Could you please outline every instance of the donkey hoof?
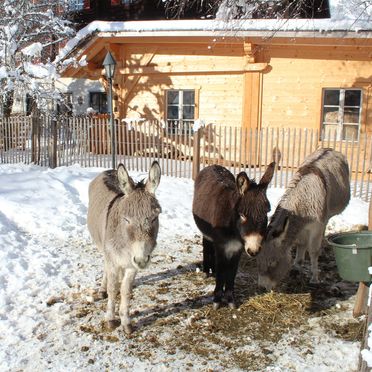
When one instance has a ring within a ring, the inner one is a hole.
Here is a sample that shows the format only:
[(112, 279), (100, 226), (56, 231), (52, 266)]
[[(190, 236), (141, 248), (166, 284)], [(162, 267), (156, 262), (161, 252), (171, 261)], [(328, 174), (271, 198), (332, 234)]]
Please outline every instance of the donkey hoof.
[(229, 308), (232, 309), (237, 309), (237, 307), (235, 303), (233, 302), (229, 302), (228, 305)]
[(213, 302), (213, 308), (214, 310), (218, 310), (221, 306), (221, 302)]
[(133, 326), (130, 324), (125, 324), (123, 327), (125, 333), (129, 335), (133, 333)]
[(110, 320), (108, 321), (107, 322), (107, 326), (109, 330), (113, 330), (117, 328), (120, 324), (120, 321), (118, 320)]
[(108, 296), (107, 292), (105, 291), (99, 291), (97, 294), (97, 300), (102, 300), (107, 298)]

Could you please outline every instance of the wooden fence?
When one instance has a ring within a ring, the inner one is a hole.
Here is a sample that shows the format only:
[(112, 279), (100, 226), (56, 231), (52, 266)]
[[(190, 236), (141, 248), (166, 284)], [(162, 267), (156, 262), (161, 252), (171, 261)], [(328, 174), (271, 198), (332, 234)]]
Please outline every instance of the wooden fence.
[[(324, 134), (312, 129), (267, 128), (259, 130), (253, 130), (210, 123), (194, 132), (191, 125), (178, 122), (141, 121), (129, 124), (122, 122), (116, 122), (116, 148), (117, 162), (123, 162), (128, 169), (146, 172), (154, 159), (159, 161), (163, 174), (178, 177), (194, 178), (199, 170), (210, 164), (222, 164), (236, 174), (244, 169), (249, 177), (258, 179), (272, 160), (276, 160), (277, 168), (271, 185), (275, 187), (286, 187), (294, 173), (305, 157), (319, 147), (331, 147), (344, 153), (348, 159), (351, 177), (353, 195), (367, 201), (371, 199), (371, 189), (372, 137), (361, 133), (358, 140), (338, 141), (335, 134), (324, 140)], [(111, 129), (107, 118), (66, 118), (54, 119), (50, 117), (33, 118), (29, 117), (0, 118), (0, 163), (33, 163), (51, 167), (72, 165), (77, 163), (85, 167), (112, 168)]]

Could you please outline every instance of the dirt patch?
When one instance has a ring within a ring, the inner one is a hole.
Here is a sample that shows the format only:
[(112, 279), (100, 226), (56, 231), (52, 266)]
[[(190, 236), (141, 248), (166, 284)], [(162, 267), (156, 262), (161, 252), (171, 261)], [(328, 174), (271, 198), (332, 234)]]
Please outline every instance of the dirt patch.
[[(256, 261), (243, 255), (240, 263), (236, 284), (236, 296), (240, 308), (234, 310), (224, 307), (216, 311), (212, 308), (212, 294), (214, 286), (214, 278), (205, 278), (199, 261), (183, 265), (177, 264), (171, 269), (152, 273), (138, 279), (134, 291), (134, 299), (131, 310), (136, 331), (128, 338), (119, 327), (114, 331), (108, 330), (103, 319), (107, 300), (98, 300), (91, 291), (80, 291), (65, 298), (51, 299), (49, 307), (62, 300), (72, 305), (77, 331), (91, 334), (92, 338), (112, 343), (122, 343), (126, 348), (125, 352), (142, 360), (156, 360), (159, 351), (169, 356), (176, 355), (193, 355), (199, 364), (209, 366), (211, 359), (217, 365), (227, 368), (234, 368), (253, 371), (260, 370), (272, 364), (275, 359), (273, 354), (277, 343), (287, 334), (300, 329), (302, 333), (311, 329), (314, 318), (323, 331), (346, 341), (361, 341), (364, 323), (360, 320), (347, 317), (340, 323), (338, 315), (346, 312), (343, 303), (356, 293), (358, 284), (343, 282), (338, 275), (332, 249), (325, 245), (319, 261), (321, 284), (314, 286), (309, 285), (310, 273), (310, 264), (306, 261), (303, 273), (293, 271), (275, 292), (266, 292), (257, 287), (257, 272)], [(293, 337), (291, 346), (303, 349), (312, 354), (312, 344), (304, 337)], [(188, 250), (199, 249), (200, 239), (184, 241)], [(189, 362), (184, 369), (193, 369), (193, 364)]]

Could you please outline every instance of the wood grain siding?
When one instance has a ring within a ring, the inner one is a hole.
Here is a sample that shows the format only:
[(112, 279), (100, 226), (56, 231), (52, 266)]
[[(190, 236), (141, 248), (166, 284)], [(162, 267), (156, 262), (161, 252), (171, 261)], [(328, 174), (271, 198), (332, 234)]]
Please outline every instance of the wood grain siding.
[(303, 47), (273, 46), (265, 50), (265, 56), (271, 67), (271, 71), (263, 76), (262, 127), (302, 127), (319, 129), (321, 121), (322, 88), (347, 88), (354, 87), (363, 89), (363, 104), (362, 131), (366, 131), (366, 125), (371, 119), (371, 113), (367, 113), (367, 107), (371, 107), (371, 62), (368, 58), (368, 49), (364, 52), (356, 48), (347, 48), (343, 50), (339, 47)]
[(195, 100), (197, 107), (196, 118), (204, 119), (208, 123), (220, 122), (228, 125), (241, 126), (243, 74), (216, 75), (210, 73), (201, 76), (189, 74), (187, 76), (181, 75), (175, 75), (169, 76), (162, 74), (153, 74), (150, 76), (142, 76), (135, 87), (131, 92), (126, 102), (128, 110), (125, 116), (132, 117), (143, 117), (149, 120), (165, 118), (165, 98), (166, 90), (171, 89), (183, 90), (184, 89), (191, 89), (196, 91), (197, 95)]
[(121, 48), (125, 50), (125, 59), (118, 71), (121, 83), (120, 117), (144, 117), (148, 119), (163, 119), (165, 114), (165, 94), (167, 89), (192, 89), (197, 91), (196, 110), (195, 116), (210, 122), (222, 122), (237, 126), (242, 126), (242, 106), (244, 83), (244, 66), (243, 49), (242, 45), (224, 43), (218, 44), (211, 41), (211, 43), (179, 45), (175, 44), (158, 44), (150, 61), (144, 57), (149, 54), (149, 44), (135, 45), (127, 44)]
[(344, 37), (332, 38), (327, 35), (285, 37), (276, 35), (270, 38), (255, 36), (220, 38), (180, 32), (159, 33), (155, 32), (137, 35), (122, 33), (98, 34), (77, 53), (78, 59), (86, 55), (88, 66), (71, 66), (65, 70), (64, 76), (100, 78), (103, 72), (102, 62), (107, 50), (111, 50), (118, 61), (114, 90), (117, 97), (115, 101), (116, 117), (120, 119), (128, 117), (143, 118), (147, 120), (165, 120), (165, 96), (168, 89), (182, 90), (193, 89), (197, 93), (195, 118), (203, 119), (207, 123), (214, 123), (243, 128), (305, 128), (320, 130), (322, 120), (322, 91), (326, 88), (344, 89), (358, 88), (363, 90), (361, 124), (361, 132), (372, 133), (372, 46), (370, 37)]

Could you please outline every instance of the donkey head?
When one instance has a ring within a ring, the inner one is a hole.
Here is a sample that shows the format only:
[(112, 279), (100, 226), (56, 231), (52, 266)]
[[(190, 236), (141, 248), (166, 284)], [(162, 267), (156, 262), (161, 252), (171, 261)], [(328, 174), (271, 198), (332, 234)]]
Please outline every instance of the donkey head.
[(138, 269), (142, 269), (146, 267), (150, 260), (150, 256), (156, 245), (159, 223), (158, 216), (161, 211), (161, 208), (155, 196), (155, 191), (160, 183), (161, 172), (159, 164), (155, 160), (149, 171), (147, 183), (139, 182), (135, 184), (123, 164), (118, 165), (117, 173), (119, 186), (124, 195), (119, 205), (119, 211), (118, 216), (121, 235), (119, 238), (126, 242), (126, 245), (131, 256), (131, 261), (133, 266)]
[(237, 207), (237, 211), (239, 214), (238, 223), (238, 227), (241, 237), (244, 242), (244, 247), (247, 254), (253, 256), (257, 254), (260, 250), (262, 241), (265, 237), (268, 221), (267, 214), (270, 210), (270, 203), (266, 194), (267, 188), (273, 176), (275, 167), (275, 161), (268, 166), (268, 168), (258, 184), (253, 180), (249, 180), (245, 172), (239, 173), (236, 180), (237, 185), (240, 195), (240, 199)]
[(289, 248), (290, 244), (287, 240), (288, 236), (289, 216), (288, 211), (279, 207), (278, 207), (273, 216), (269, 225), (266, 239), (263, 243), (263, 248), (257, 258), (258, 272), (258, 285), (267, 289), (270, 290), (278, 285), (281, 280), (285, 277), (291, 268), (292, 262), (291, 252)]

